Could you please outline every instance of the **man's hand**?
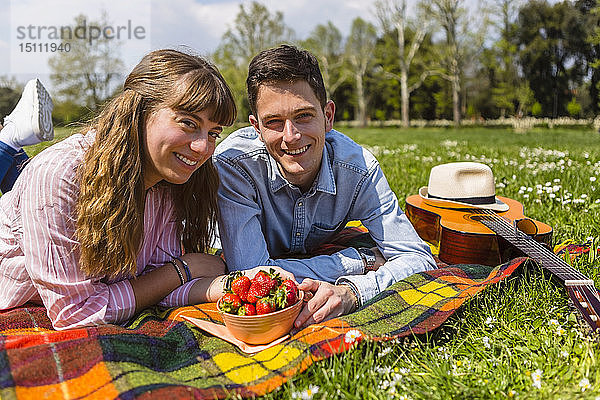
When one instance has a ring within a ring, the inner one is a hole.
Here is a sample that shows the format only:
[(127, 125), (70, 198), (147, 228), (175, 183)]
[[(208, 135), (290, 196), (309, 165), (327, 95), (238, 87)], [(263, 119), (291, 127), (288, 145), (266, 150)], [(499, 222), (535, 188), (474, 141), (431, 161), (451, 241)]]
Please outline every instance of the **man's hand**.
[(377, 246), (374, 247), (370, 249), (374, 252), (376, 259), (374, 267), (374, 270), (378, 270), (378, 268), (384, 264), (385, 264), (386, 260), (385, 258)]
[(335, 317), (349, 313), (354, 308), (354, 295), (351, 289), (346, 285), (335, 285), (325, 282), (306, 278), (297, 288), (306, 292), (308, 300), (293, 325), (297, 328), (301, 328), (314, 323), (318, 323)]

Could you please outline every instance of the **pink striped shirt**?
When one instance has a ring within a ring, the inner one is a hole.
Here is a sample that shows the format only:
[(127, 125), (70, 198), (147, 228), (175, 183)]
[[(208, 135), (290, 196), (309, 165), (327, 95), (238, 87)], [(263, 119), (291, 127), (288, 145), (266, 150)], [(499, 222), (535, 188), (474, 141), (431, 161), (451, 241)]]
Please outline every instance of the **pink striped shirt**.
[[(131, 317), (135, 309), (135, 299), (131, 285), (127, 279), (109, 281), (105, 279), (89, 278), (80, 270), (78, 243), (75, 238), (76, 208), (79, 187), (76, 176), (76, 170), (96, 135), (91, 132), (86, 135), (76, 134), (46, 149), (31, 160), (18, 179), (12, 190), (0, 197), (0, 310), (19, 306), (28, 301), (42, 302), (55, 329), (65, 329), (96, 324), (121, 322)], [(173, 218), (173, 205), (163, 188), (152, 188), (147, 193), (145, 206), (143, 243), (137, 258), (137, 275), (141, 275), (163, 264), (181, 254), (180, 241)], [(160, 304), (167, 306), (178, 306), (187, 304), (192, 281), (180, 287), (163, 299)]]

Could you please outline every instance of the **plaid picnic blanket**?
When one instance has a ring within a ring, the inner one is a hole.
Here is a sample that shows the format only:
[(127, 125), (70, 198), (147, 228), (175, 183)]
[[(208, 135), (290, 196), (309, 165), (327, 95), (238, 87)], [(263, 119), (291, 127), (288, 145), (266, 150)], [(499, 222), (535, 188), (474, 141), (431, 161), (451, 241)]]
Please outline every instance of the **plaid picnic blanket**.
[(186, 316), (221, 322), (214, 303), (171, 309), (153, 308), (146, 310), (125, 326), (109, 325), (63, 331), (54, 331), (43, 307), (27, 306), (0, 312), (0, 399), (148, 398), (222, 398), (233, 392), (246, 397), (259, 396), (271, 391), (315, 362), (347, 350), (362, 340), (387, 340), (408, 335), (428, 332), (438, 327), (467, 300), (488, 286), (508, 277), (525, 261), (524, 257), (494, 268), (480, 265), (459, 265), (416, 274), (391, 286), (355, 313), (305, 328), (283, 343), (254, 354), (245, 354), (231, 344), (203, 332), (181, 317)]
[(553, 250), (556, 255), (569, 258), (572, 261), (578, 257), (584, 255), (588, 255), (592, 257), (590, 258), (595, 258), (596, 256), (600, 256), (600, 247), (597, 247), (594, 253), (593, 248), (598, 245), (594, 241), (590, 240), (584, 243), (577, 243), (572, 240), (566, 240), (561, 243), (556, 245)]

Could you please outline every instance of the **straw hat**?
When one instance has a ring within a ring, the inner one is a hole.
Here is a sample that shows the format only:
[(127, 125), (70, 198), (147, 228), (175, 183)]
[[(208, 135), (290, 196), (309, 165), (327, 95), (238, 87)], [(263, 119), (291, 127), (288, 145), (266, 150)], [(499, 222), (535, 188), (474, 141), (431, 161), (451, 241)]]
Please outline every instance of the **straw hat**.
[(495, 194), (495, 181), (492, 171), (487, 165), (473, 162), (454, 162), (435, 166), (431, 169), (428, 186), (420, 187), (419, 194), (430, 205), (446, 208), (480, 208), (498, 211), (507, 211), (510, 207), (498, 199)]

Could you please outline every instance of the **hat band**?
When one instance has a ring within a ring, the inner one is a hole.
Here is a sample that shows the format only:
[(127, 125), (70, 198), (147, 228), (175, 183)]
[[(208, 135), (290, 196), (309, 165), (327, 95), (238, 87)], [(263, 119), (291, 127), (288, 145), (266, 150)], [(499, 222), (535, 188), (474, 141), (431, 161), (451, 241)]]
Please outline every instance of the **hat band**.
[(443, 200), (460, 202), (465, 203), (477, 205), (488, 204), (495, 204), (496, 200), (495, 201), (495, 196), (477, 197), (463, 198), (449, 198), (441, 197), (430, 194), (428, 194), (429, 199), (430, 198)]

